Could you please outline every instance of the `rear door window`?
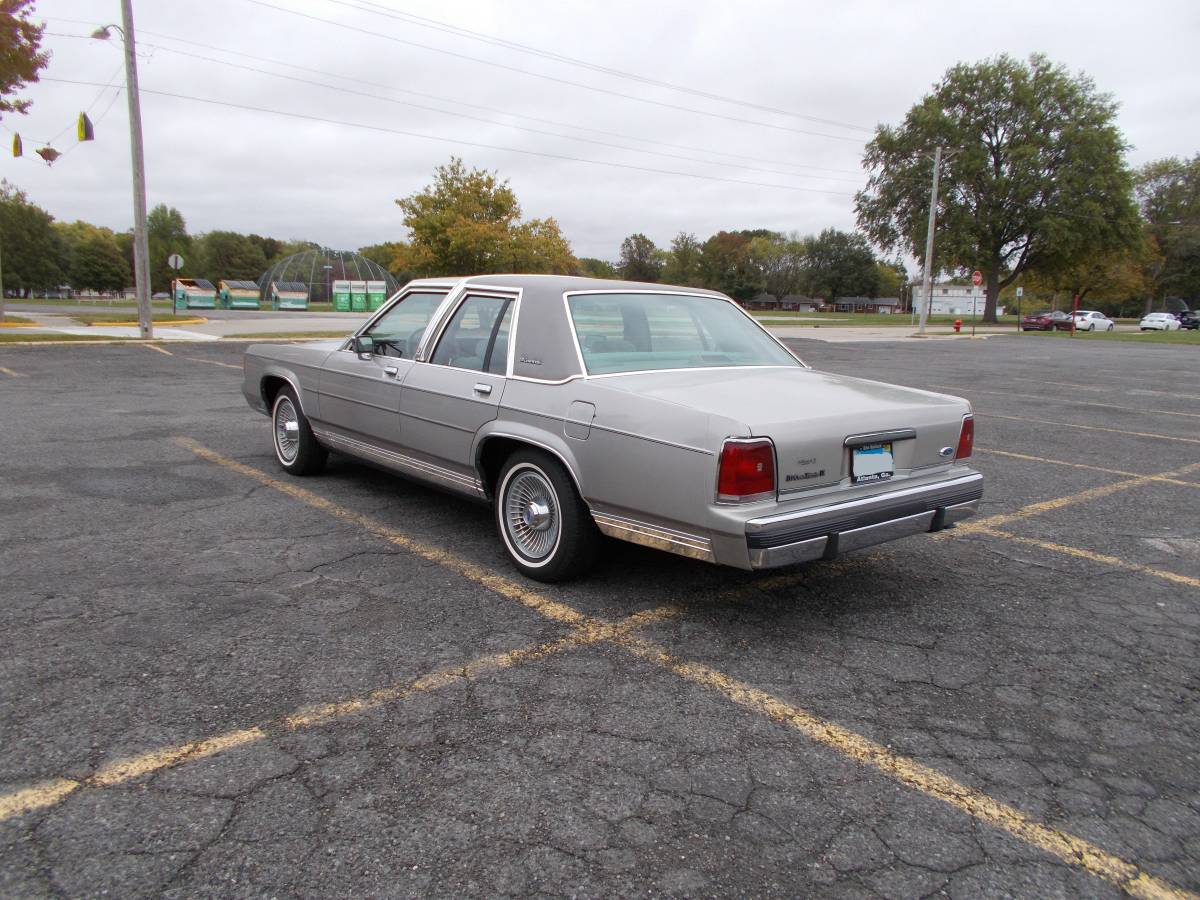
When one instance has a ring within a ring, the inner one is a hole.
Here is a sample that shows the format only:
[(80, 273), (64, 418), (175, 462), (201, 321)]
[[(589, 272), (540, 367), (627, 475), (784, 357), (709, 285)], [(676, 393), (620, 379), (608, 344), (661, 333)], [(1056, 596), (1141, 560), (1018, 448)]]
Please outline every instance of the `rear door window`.
[(513, 302), (511, 298), (488, 296), (468, 296), (459, 306), (443, 333), (431, 358), (430, 363), (475, 371), (506, 374), (507, 370), (508, 340)]

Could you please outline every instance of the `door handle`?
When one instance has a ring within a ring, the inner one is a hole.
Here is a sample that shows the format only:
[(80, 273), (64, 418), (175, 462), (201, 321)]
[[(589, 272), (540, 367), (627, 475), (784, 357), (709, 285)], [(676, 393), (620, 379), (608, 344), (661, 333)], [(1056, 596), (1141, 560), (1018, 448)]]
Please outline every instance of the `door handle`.
[(395, 377), (398, 373), (398, 367), (392, 366), (386, 366), (383, 370), (385, 376)]
[(492, 386), (485, 383), (476, 383), (474, 386), (474, 392), (487, 396), (492, 392)]

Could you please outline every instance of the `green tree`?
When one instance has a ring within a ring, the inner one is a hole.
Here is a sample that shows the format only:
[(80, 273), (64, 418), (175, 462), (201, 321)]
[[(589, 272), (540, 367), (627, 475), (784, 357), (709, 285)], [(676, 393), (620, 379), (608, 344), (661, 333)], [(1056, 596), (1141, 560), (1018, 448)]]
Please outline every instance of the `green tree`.
[(876, 296), (886, 298), (900, 298), (903, 302), (905, 289), (908, 282), (908, 272), (900, 261), (889, 262), (880, 260), (876, 262), (876, 294), (867, 296)]
[[(44, 210), (29, 201), (25, 194), (6, 181), (0, 181), (0, 250), (3, 254), (3, 277), (5, 290), (20, 294), (57, 287), (65, 281), (65, 250), (61, 235), (53, 226), (53, 217)], [(4, 310), (0, 299), (0, 320)]]
[(672, 240), (670, 249), (666, 252), (661, 277), (666, 283), (688, 286), (700, 286), (700, 267), (701, 245), (695, 235), (687, 232), (681, 232)]
[(867, 187), (855, 197), (859, 224), (879, 246), (923, 255), (929, 208), (930, 161), (926, 153), (939, 144), (953, 151), (942, 171), (936, 247), (939, 268), (981, 269), (988, 287), (984, 321), (994, 322), (998, 292), (1028, 270), (1050, 271), (1070, 266), (1083, 257), (1127, 246), (1137, 239), (1137, 220), (1132, 198), (1132, 176), (1122, 158), (1127, 145), (1115, 124), (1116, 104), (1084, 75), (1075, 77), (1036, 53), (1025, 64), (1006, 55), (975, 64), (959, 64), (950, 69), (933, 91), (909, 111), (902, 126), (881, 125), (867, 148), (864, 161), (871, 174)]
[(0, 119), (4, 113), (14, 112), (24, 114), (32, 102), (24, 99), (13, 99), (11, 95), (27, 84), (39, 81), (38, 72), (48, 64), (50, 54), (40, 50), (43, 28), (30, 20), (29, 15), (33, 10), (33, 0), (0, 0)]
[(625, 238), (621, 244), (619, 260), (617, 267), (621, 277), (627, 280), (647, 282), (657, 282), (662, 274), (663, 266), (662, 256), (654, 242), (642, 233), (635, 233)]
[(147, 238), (152, 292), (167, 292), (170, 288), (170, 283), (176, 272), (168, 265), (168, 258), (173, 254), (179, 254), (185, 261), (185, 268), (190, 271), (199, 271), (195, 267), (201, 260), (192, 259), (192, 246), (184, 218), (178, 210), (159, 203), (147, 214)]
[(70, 224), (56, 223), (56, 228), (62, 238), (65, 251), (67, 277), (73, 289), (103, 292), (121, 291), (131, 283), (131, 269), (113, 232), (109, 228), (98, 227), (86, 222), (78, 221)]
[(1159, 265), (1154, 269), (1150, 293), (1147, 297), (1147, 312), (1154, 300), (1164, 300), (1169, 296), (1185, 299), (1191, 308), (1195, 308), (1200, 297), (1200, 153), (1188, 160), (1169, 158), (1150, 162), (1138, 172), (1136, 190), (1139, 203), (1148, 230), (1162, 257)]
[(463, 275), (511, 271), (518, 266), (529, 266), (539, 272), (571, 272), (577, 265), (555, 219), (536, 219), (521, 223), (521, 207), (507, 180), (500, 180), (494, 173), (479, 169), (467, 170), (461, 159), (453, 157), (448, 165), (437, 167), (433, 183), (413, 195), (396, 201), (404, 213), (404, 222), (410, 233), (409, 243), (394, 255), (392, 264), (420, 274), (437, 275)]
[(580, 257), (578, 261), (580, 274), (588, 277), (614, 279), (619, 277), (615, 266), (610, 262), (594, 258)]
[(805, 287), (806, 244), (794, 234), (790, 236), (774, 233), (768, 236), (758, 236), (751, 238), (748, 248), (749, 264), (758, 274), (756, 281), (766, 293), (778, 299), (788, 295), (800, 293)]
[(388, 269), (390, 273), (398, 277), (404, 274), (404, 269), (398, 270), (393, 268), (393, 264), (402, 248), (408, 246), (400, 242), (393, 241), (360, 247), (357, 252), (366, 259), (376, 263)]
[(761, 279), (752, 262), (750, 250), (751, 238), (743, 232), (720, 231), (706, 240), (701, 249), (699, 265), (701, 280), (704, 287), (720, 291), (739, 300), (749, 300), (762, 290)]
[(841, 297), (857, 296), (876, 297), (879, 289), (879, 275), (874, 254), (865, 236), (830, 228), (806, 242), (804, 279), (808, 293), (832, 302)]
[(195, 265), (185, 266), (187, 270), (194, 272), (216, 284), (221, 279), (234, 279), (257, 280), (267, 268), (261, 247), (244, 235), (233, 231), (215, 230), (200, 236), (193, 242)]

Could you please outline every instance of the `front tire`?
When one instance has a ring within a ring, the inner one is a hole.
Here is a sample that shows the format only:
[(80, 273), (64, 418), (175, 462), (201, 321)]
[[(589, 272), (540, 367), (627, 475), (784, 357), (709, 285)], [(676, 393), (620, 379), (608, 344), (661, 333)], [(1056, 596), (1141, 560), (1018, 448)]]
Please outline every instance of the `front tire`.
[(567, 580), (583, 574), (594, 564), (599, 544), (599, 533), (587, 507), (579, 496), (570, 477), (562, 465), (549, 454), (532, 449), (517, 451), (506, 461), (499, 478), (494, 505), (498, 530), (503, 544), (514, 566), (530, 579), (549, 583)]
[(290, 474), (301, 476), (317, 474), (324, 468), (329, 452), (318, 443), (304, 414), (294, 390), (289, 386), (284, 386), (276, 395), (272, 408), (272, 440), (277, 460), (282, 468)]

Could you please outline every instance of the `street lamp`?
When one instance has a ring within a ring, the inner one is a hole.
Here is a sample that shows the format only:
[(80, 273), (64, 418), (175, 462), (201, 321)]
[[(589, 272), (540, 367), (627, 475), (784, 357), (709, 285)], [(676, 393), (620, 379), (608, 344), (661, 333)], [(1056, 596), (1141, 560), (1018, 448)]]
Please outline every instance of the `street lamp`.
[(134, 28), (131, 0), (121, 0), (123, 26), (112, 24), (98, 28), (91, 36), (99, 40), (109, 40), (114, 29), (123, 36), (126, 76), (126, 90), (129, 110), (134, 206), (134, 275), (140, 336), (148, 340), (153, 338), (153, 323), (150, 290), (149, 257), (146, 221), (147, 217), (143, 143)]

